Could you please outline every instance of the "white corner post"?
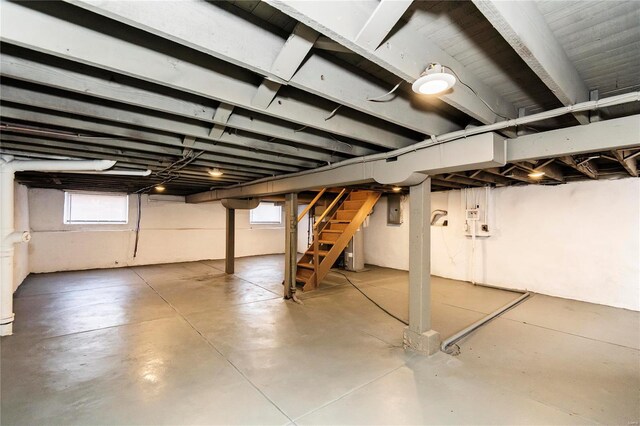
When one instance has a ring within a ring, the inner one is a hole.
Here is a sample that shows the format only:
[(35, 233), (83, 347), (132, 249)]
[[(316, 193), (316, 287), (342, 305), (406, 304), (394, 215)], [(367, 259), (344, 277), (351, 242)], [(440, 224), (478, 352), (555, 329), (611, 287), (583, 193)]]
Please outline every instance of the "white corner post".
[(29, 241), (30, 235), (28, 229), (16, 232), (14, 228), (15, 224), (14, 212), (15, 192), (14, 184), (16, 171), (48, 171), (57, 172), (80, 171), (98, 171), (108, 169), (114, 165), (115, 161), (104, 160), (86, 161), (82, 160), (74, 161), (14, 161), (12, 156), (3, 156), (0, 160), (0, 337), (13, 334), (13, 324), (15, 316), (13, 312), (14, 270), (14, 244)]
[(225, 274), (234, 274), (235, 246), (235, 209), (226, 207), (226, 228), (225, 261)]
[(295, 295), (296, 289), (297, 248), (297, 193), (288, 193), (285, 197), (285, 267), (284, 290), (284, 299), (296, 299)]
[(431, 329), (431, 312), (430, 259), (431, 178), (427, 178), (421, 184), (410, 187), (410, 224), (409, 228), (410, 236), (409, 273), (409, 325), (404, 332), (404, 347), (428, 355), (436, 353), (440, 346), (440, 337), (439, 333)]

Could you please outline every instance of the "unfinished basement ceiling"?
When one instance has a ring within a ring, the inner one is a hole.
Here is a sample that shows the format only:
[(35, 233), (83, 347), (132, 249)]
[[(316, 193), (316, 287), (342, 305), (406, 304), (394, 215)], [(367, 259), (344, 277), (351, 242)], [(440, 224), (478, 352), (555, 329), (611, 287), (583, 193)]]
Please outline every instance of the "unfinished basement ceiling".
[[(340, 41), (340, 32), (319, 34), (287, 13), (287, 2), (74, 2), (2, 2), (2, 28), (0, 34), (1, 120), (0, 152), (25, 159), (62, 158), (118, 160), (116, 170), (152, 170), (150, 177), (85, 174), (19, 173), (18, 181), (34, 187), (112, 191), (147, 192), (163, 182), (168, 194), (186, 195), (332, 164), (354, 157), (385, 152), (468, 126), (544, 111), (566, 104), (545, 78), (541, 78), (488, 17), (482, 2), (395, 2), (402, 10), (377, 49), (357, 53)], [(542, 1), (533, 5), (583, 83), (585, 100), (594, 89), (601, 98), (640, 90), (640, 2)], [(475, 186), (537, 183), (556, 184), (572, 180), (637, 175), (637, 149), (506, 165), (499, 169), (434, 176), (434, 190)], [(460, 84), (440, 99), (422, 97), (411, 92), (411, 73), (436, 60), (450, 67), (476, 94)], [(375, 1), (337, 2), (329, 8), (319, 2), (296, 3), (314, 10), (327, 9), (321, 19), (337, 19), (345, 32), (364, 24), (379, 4)], [(640, 113), (638, 102), (599, 110), (589, 118), (567, 115), (509, 131), (508, 135), (537, 132)], [(396, 40), (417, 40), (401, 52), (402, 64), (390, 56)], [(548, 172), (541, 180), (532, 180), (526, 174), (542, 167)], [(225, 175), (213, 178), (207, 171), (219, 167)], [(385, 97), (398, 84), (397, 91)]]

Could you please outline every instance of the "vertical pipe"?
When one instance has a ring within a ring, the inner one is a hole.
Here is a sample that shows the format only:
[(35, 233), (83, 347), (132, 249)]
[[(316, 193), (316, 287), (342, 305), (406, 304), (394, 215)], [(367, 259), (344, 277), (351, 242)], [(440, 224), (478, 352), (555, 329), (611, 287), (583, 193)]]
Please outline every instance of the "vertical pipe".
[(4, 162), (0, 166), (0, 280), (0, 336), (12, 335), (12, 327), (14, 318), (13, 307), (14, 275), (14, 243), (11, 238), (14, 231), (14, 170), (9, 164)]
[(14, 190), (15, 172), (22, 171), (98, 171), (105, 170), (115, 165), (116, 161), (106, 160), (73, 160), (67, 161), (49, 160), (27, 161), (14, 161), (12, 156), (1, 156), (0, 161), (0, 336), (12, 335), (14, 317), (13, 308), (14, 276), (14, 244), (29, 241), (29, 232), (15, 232), (14, 211)]
[(235, 245), (235, 209), (226, 208), (226, 234), (225, 257), (225, 274), (234, 274)]
[(431, 329), (430, 284), (430, 240), (431, 184), (430, 177), (422, 183), (410, 187), (410, 229), (409, 280), (410, 284), (409, 317), (409, 329), (415, 333), (420, 334)]
[(297, 193), (290, 193), (285, 195), (285, 275), (284, 298), (289, 299), (291, 298), (295, 300), (296, 284), (297, 250)]

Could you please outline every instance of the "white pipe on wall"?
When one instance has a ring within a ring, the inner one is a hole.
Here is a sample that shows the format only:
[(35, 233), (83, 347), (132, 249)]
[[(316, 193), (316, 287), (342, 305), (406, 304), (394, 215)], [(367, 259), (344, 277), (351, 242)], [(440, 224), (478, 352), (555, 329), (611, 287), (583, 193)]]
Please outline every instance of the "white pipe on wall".
[(12, 335), (14, 316), (13, 309), (14, 271), (14, 244), (20, 242), (27, 242), (31, 238), (27, 229), (20, 232), (15, 232), (14, 209), (14, 189), (15, 173), (21, 171), (55, 171), (59, 172), (78, 171), (98, 171), (107, 169), (115, 165), (115, 161), (105, 160), (75, 160), (63, 161), (53, 160), (31, 161), (14, 161), (12, 156), (1, 156), (0, 161), (0, 336)]

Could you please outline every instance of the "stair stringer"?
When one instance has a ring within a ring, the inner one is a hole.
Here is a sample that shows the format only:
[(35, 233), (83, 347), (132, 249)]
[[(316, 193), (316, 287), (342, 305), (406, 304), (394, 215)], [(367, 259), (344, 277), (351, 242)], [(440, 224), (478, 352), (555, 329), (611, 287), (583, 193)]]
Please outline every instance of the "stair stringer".
[(315, 273), (308, 279), (303, 288), (303, 292), (315, 289), (313, 285), (314, 282), (320, 283), (328, 273), (340, 254), (341, 254), (371, 211), (381, 196), (380, 192), (371, 191), (370, 195), (329, 251), (329, 253), (323, 259), (318, 266), (317, 273), (317, 282), (315, 279)]

